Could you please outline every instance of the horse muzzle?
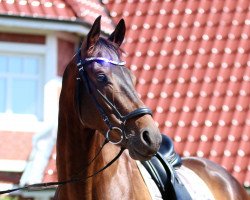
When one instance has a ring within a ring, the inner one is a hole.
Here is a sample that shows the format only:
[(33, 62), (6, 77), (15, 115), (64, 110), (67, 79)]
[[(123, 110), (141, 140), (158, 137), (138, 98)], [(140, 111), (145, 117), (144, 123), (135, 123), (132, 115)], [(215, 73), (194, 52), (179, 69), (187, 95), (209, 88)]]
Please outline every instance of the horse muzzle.
[(135, 134), (128, 139), (126, 147), (129, 151), (130, 157), (136, 160), (138, 160), (143, 161), (151, 159), (151, 157), (155, 155), (159, 149), (162, 141), (162, 137), (157, 127), (147, 127), (146, 128), (142, 128), (139, 133)]

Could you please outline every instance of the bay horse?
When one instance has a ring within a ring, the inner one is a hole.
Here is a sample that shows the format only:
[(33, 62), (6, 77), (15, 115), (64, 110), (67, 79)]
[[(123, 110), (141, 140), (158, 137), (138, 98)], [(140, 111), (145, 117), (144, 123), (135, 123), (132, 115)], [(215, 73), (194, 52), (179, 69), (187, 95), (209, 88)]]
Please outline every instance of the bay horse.
[[(143, 104), (135, 90), (135, 78), (121, 60), (122, 49), (120, 47), (125, 37), (125, 23), (123, 19), (119, 22), (114, 31), (107, 39), (100, 36), (101, 31), (100, 22), (102, 17), (98, 17), (95, 21), (80, 48), (66, 68), (64, 73), (59, 103), (59, 114), (57, 144), (57, 156), (56, 161), (59, 181), (69, 180), (73, 177), (93, 177), (89, 179), (64, 185), (57, 188), (55, 199), (64, 200), (115, 200), (119, 199), (128, 200), (143, 200), (152, 199), (139, 170), (135, 160), (143, 161), (148, 160), (155, 155), (161, 144), (162, 137), (151, 115), (151, 111)], [(215, 200), (247, 200), (247, 193), (236, 180), (221, 167), (207, 160), (199, 158), (184, 158), (182, 167), (188, 168), (201, 177), (213, 195)], [(99, 173), (102, 166), (109, 166), (104, 170)], [(112, 162), (112, 158), (117, 158), (116, 162)]]

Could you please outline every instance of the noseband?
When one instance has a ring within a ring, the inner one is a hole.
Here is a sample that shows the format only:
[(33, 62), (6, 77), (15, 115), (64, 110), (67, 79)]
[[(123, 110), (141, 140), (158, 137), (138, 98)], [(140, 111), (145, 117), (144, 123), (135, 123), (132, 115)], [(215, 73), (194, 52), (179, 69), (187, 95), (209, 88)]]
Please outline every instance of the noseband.
[[(93, 62), (97, 62), (101, 64), (103, 62), (108, 63), (115, 66), (125, 66), (126, 62), (119, 62), (107, 59), (108, 58), (98, 57), (91, 57), (83, 59), (81, 57), (81, 51), (79, 50), (77, 54), (77, 65), (79, 72), (80, 78), (84, 81), (88, 91), (92, 97), (95, 103), (97, 109), (101, 115), (103, 120), (108, 127), (109, 128), (105, 135), (107, 141), (108, 140), (110, 143), (115, 144), (119, 144), (123, 142), (125, 139), (125, 142), (129, 139), (130, 135), (127, 135), (125, 131), (125, 125), (127, 121), (133, 118), (145, 115), (147, 114), (152, 115), (152, 110), (146, 107), (138, 108), (135, 110), (125, 115), (122, 115), (119, 111), (114, 105), (100, 90), (96, 89), (97, 92), (100, 96), (111, 108), (113, 112), (113, 113), (120, 122), (120, 127), (114, 126), (112, 124), (108, 116), (103, 108), (98, 101), (96, 97), (92, 92), (90, 84), (91, 84), (91, 81), (87, 73), (86, 69), (87, 65)], [(112, 141), (110, 137), (111, 131), (115, 131), (120, 133), (120, 139), (117, 141)]]

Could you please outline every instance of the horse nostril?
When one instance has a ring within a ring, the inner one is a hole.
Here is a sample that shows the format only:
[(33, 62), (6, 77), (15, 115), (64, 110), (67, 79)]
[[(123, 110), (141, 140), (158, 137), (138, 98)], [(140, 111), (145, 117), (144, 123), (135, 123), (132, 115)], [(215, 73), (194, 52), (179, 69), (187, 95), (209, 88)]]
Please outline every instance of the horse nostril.
[(151, 146), (151, 140), (149, 136), (149, 132), (147, 131), (143, 131), (142, 136), (142, 138), (148, 146)]

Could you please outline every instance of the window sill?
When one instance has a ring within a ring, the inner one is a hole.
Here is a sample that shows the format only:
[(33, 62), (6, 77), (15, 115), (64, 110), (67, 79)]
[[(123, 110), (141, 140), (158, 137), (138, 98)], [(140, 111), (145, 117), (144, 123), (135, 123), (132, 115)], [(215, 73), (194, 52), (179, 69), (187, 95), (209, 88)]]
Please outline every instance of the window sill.
[(28, 132), (37, 132), (43, 129), (44, 125), (44, 122), (42, 121), (38, 121), (36, 117), (32, 115), (28, 115), (8, 114), (0, 114), (0, 130), (5, 131), (9, 131)]

